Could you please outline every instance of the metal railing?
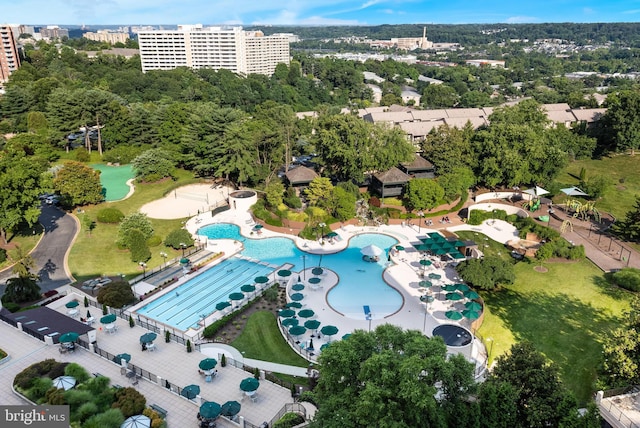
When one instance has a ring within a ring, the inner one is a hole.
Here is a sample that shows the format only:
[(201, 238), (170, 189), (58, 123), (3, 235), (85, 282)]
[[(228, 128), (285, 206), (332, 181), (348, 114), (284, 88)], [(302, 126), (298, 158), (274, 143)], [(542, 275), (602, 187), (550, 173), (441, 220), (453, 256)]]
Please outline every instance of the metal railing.
[[(640, 428), (640, 426), (632, 421), (629, 417), (625, 415), (623, 411), (616, 406), (612, 401), (601, 401), (599, 404), (600, 409), (605, 411), (620, 424), (626, 428)], [(603, 418), (606, 420), (608, 419), (603, 414)]]

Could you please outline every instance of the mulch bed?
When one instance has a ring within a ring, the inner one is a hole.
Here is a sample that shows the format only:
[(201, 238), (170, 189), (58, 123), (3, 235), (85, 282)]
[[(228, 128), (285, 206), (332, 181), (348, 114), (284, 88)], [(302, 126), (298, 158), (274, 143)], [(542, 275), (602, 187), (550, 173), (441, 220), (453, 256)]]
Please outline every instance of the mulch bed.
[(535, 265), (534, 270), (540, 273), (544, 273), (548, 272), (548, 269), (542, 266), (536, 266)]

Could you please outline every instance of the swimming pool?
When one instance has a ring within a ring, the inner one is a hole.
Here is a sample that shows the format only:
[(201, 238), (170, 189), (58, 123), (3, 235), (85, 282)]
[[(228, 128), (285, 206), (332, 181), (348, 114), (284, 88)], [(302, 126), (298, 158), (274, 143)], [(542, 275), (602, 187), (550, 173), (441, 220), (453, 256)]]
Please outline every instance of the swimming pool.
[(385, 250), (398, 243), (396, 239), (387, 235), (376, 233), (365, 233), (357, 235), (350, 239), (348, 247), (339, 253), (322, 255), (314, 255), (299, 250), (291, 239), (280, 237), (276, 238), (250, 239), (241, 235), (237, 225), (221, 223), (205, 226), (197, 232), (211, 239), (233, 239), (242, 241), (244, 245), (243, 256), (269, 263), (274, 268), (287, 263), (294, 264), (292, 271), (301, 271), (303, 267), (322, 266), (334, 271), (340, 279), (338, 285), (329, 291), (327, 298), (328, 303), (336, 310), (348, 317), (359, 319), (365, 319), (363, 306), (369, 306), (374, 319), (382, 318), (397, 311), (402, 306), (402, 297), (398, 291), (386, 284), (381, 277), (387, 262), (387, 255), (383, 254), (377, 263), (363, 262), (360, 249), (371, 244)]
[(234, 257), (232, 257), (201, 273), (178, 287), (172, 292), (155, 299), (141, 308), (137, 312), (148, 317), (181, 330), (186, 330), (190, 327), (197, 327), (202, 315), (206, 316), (214, 312), (216, 303), (229, 300), (229, 294), (239, 292), (242, 285), (247, 284), (253, 284), (255, 277), (268, 274), (274, 269), (258, 263)]

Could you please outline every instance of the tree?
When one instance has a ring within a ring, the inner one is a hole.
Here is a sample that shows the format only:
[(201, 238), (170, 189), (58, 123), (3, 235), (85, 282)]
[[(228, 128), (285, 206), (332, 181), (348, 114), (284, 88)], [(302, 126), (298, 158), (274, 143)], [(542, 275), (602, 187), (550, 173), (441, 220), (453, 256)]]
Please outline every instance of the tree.
[(331, 201), (331, 205), (334, 217), (341, 221), (345, 221), (356, 216), (356, 197), (341, 186), (334, 187)]
[(88, 233), (90, 236), (95, 227), (96, 227), (96, 223), (89, 215), (85, 214), (82, 218), (82, 224), (84, 228)]
[(623, 325), (616, 329), (609, 335), (604, 337), (603, 352), (603, 360), (600, 372), (600, 377), (602, 382), (609, 387), (618, 387), (636, 384), (640, 381), (640, 298), (636, 296), (630, 303), (630, 309), (623, 318), (625, 321)]
[(106, 285), (99, 290), (97, 300), (100, 303), (115, 308), (121, 308), (135, 301), (135, 297), (129, 283), (125, 281), (116, 281)]
[(136, 229), (132, 229), (127, 232), (126, 239), (126, 247), (130, 250), (131, 260), (134, 262), (145, 262), (151, 258), (151, 253), (146, 242), (147, 240), (142, 232)]
[(443, 125), (431, 131), (425, 138), (421, 145), (423, 156), (433, 164), (438, 174), (442, 175), (451, 172), (457, 168), (475, 168), (477, 161), (474, 154), (471, 143), (472, 137), (475, 132), (472, 125), (469, 123), (462, 129)]
[(120, 224), (118, 229), (119, 241), (123, 246), (127, 246), (128, 235), (131, 230), (137, 230), (143, 235), (145, 240), (150, 238), (153, 234), (154, 230), (152, 225), (146, 214), (138, 212), (136, 212), (126, 216)]
[(170, 247), (176, 249), (180, 249), (182, 248), (181, 244), (184, 244), (188, 247), (192, 246), (194, 243), (191, 233), (188, 230), (180, 228), (182, 229), (175, 229), (168, 234), (164, 242), (165, 246)]
[(332, 196), (334, 187), (328, 177), (316, 177), (310, 182), (308, 187), (304, 191), (310, 206), (325, 206)]
[(434, 179), (420, 178), (414, 178), (407, 183), (404, 197), (407, 207), (411, 210), (429, 210), (435, 208), (444, 197), (444, 190)]
[(128, 387), (126, 388), (119, 388), (115, 393), (116, 400), (113, 404), (112, 407), (121, 411), (125, 418), (142, 413), (146, 406), (146, 400), (145, 396), (132, 387)]
[(100, 172), (79, 162), (71, 161), (66, 163), (57, 173), (53, 181), (54, 187), (61, 195), (65, 204), (71, 206), (94, 204), (104, 201), (104, 197), (102, 185), (100, 181)]
[(605, 123), (609, 129), (613, 132), (615, 146), (616, 150), (621, 152), (629, 150), (633, 157), (640, 144), (640, 94), (635, 90), (624, 90), (607, 98), (607, 111), (605, 115)]
[(445, 84), (430, 84), (425, 87), (422, 93), (421, 101), (425, 108), (450, 108), (456, 105), (459, 97), (455, 90), (451, 87)]
[(141, 181), (154, 182), (167, 177), (171, 177), (174, 169), (174, 163), (168, 151), (161, 149), (152, 149), (144, 152), (139, 155), (131, 162), (134, 169), (137, 179)]
[(515, 275), (512, 262), (496, 257), (483, 257), (485, 258), (467, 260), (461, 263), (457, 269), (460, 276), (475, 287), (485, 290), (491, 290), (501, 285), (511, 284), (515, 279)]
[(20, 303), (34, 301), (41, 297), (40, 288), (36, 282), (38, 276), (30, 272), (35, 267), (35, 263), (31, 255), (25, 253), (21, 247), (17, 247), (14, 256), (15, 262), (12, 271), (17, 277), (9, 278), (6, 282), (6, 286), (5, 291), (2, 297), (2, 302), (11, 302)]
[(283, 183), (279, 180), (273, 180), (265, 187), (265, 198), (267, 203), (270, 208), (276, 209), (283, 204), (283, 197), (285, 190)]
[(456, 167), (451, 172), (443, 174), (438, 177), (437, 181), (443, 189), (444, 193), (444, 198), (449, 202), (454, 201), (452, 200), (466, 192), (469, 188), (475, 184), (475, 177), (472, 170), (467, 167)]

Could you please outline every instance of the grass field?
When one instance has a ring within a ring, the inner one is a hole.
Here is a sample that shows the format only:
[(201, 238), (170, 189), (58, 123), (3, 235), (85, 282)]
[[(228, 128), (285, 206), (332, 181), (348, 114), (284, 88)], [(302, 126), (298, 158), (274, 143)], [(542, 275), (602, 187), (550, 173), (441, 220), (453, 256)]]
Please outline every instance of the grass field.
[[(8, 244), (14, 244), (22, 248), (27, 253), (31, 252), (39, 241), (43, 232), (43, 228), (39, 223), (30, 228), (25, 227), (12, 234), (7, 235)], [(7, 258), (4, 262), (0, 263), (0, 270), (5, 268), (13, 264), (13, 259), (16, 249), (9, 249), (7, 252)]]
[[(78, 281), (104, 274), (111, 276), (121, 274), (132, 277), (140, 273), (140, 268), (136, 263), (132, 262), (128, 251), (119, 250), (116, 245), (118, 226), (98, 223), (90, 235), (85, 229), (80, 232), (69, 255), (69, 265), (72, 272)], [(171, 180), (149, 184), (136, 184), (136, 190), (130, 198), (120, 201), (85, 207), (83, 213), (74, 213), (82, 220), (82, 216), (88, 216), (95, 221), (98, 211), (106, 207), (113, 207), (118, 209), (126, 215), (137, 211), (146, 203), (161, 198), (168, 192), (180, 186), (199, 181), (193, 178), (192, 174), (185, 171), (177, 171), (177, 181)], [(184, 219), (168, 220), (161, 220), (151, 219), (154, 229), (154, 233), (164, 239), (170, 231), (181, 227)], [(161, 245), (150, 249), (153, 257), (147, 262), (148, 270), (158, 266), (164, 261), (160, 255), (161, 251), (167, 252), (169, 258), (178, 257), (181, 253)]]
[(485, 320), (479, 332), (484, 338), (494, 357), (506, 352), (515, 341), (529, 340), (550, 359), (559, 365), (563, 381), (581, 402), (586, 402), (591, 396), (601, 353), (601, 338), (619, 325), (623, 312), (628, 309), (631, 294), (622, 290), (612, 288), (606, 283), (600, 270), (587, 260), (573, 263), (544, 263), (549, 272), (541, 273), (533, 269), (535, 265), (524, 262), (515, 265), (517, 280), (514, 284), (500, 291), (481, 293), (486, 305)]

